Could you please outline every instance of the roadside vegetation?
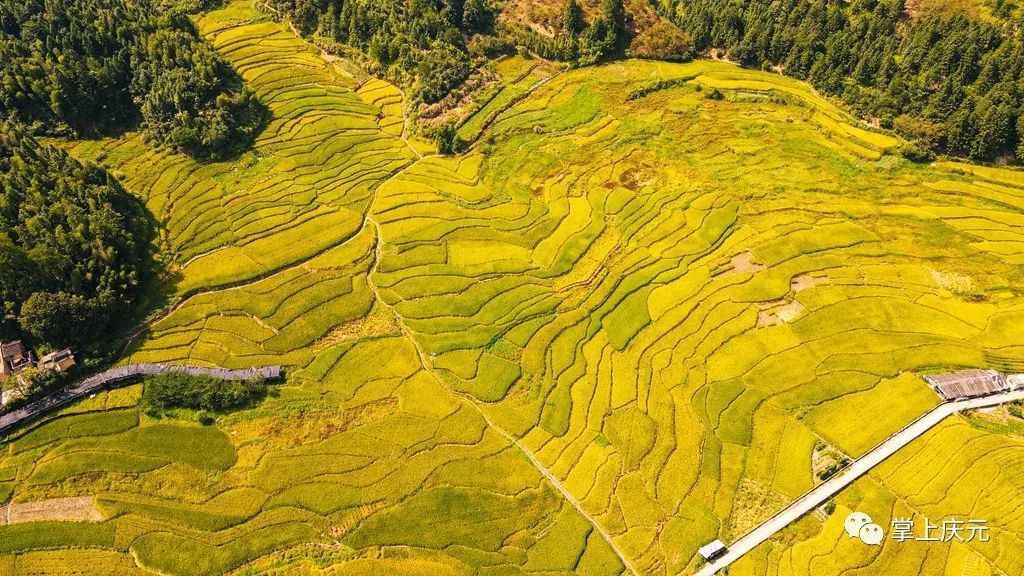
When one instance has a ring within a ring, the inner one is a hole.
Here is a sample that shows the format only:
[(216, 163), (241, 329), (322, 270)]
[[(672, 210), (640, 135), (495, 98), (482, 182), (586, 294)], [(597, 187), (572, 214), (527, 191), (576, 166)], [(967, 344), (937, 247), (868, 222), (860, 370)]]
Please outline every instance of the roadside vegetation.
[(180, 408), (213, 412), (225, 412), (249, 406), (263, 398), (267, 392), (266, 382), (260, 379), (235, 381), (177, 373), (165, 373), (145, 378), (143, 400), (152, 409), (156, 411)]

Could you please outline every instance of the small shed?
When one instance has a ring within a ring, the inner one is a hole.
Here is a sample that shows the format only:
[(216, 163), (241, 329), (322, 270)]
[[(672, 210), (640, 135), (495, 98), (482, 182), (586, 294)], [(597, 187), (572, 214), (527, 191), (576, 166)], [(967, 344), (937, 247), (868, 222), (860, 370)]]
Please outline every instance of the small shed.
[(709, 562), (719, 558), (727, 552), (727, 548), (721, 540), (717, 540), (717, 539), (699, 548), (697, 553)]
[(22, 370), (33, 366), (33, 362), (32, 353), (25, 346), (21, 340), (18, 340), (0, 344), (0, 375), (12, 375)]
[(70, 349), (64, 349), (44, 355), (38, 362), (41, 367), (59, 372), (63, 372), (76, 365), (74, 355)]
[(1024, 374), (1015, 374), (1007, 377), (1007, 382), (1012, 390), (1024, 390)]
[(1010, 386), (1004, 375), (994, 370), (968, 369), (948, 373), (926, 376), (926, 379), (934, 390), (946, 401), (980, 397), (1010, 390)]

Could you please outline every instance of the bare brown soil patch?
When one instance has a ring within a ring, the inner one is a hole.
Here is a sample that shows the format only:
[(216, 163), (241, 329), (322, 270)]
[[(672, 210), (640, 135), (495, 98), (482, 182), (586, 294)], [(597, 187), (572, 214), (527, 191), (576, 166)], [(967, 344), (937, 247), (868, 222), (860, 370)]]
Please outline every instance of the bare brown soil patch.
[(29, 502), (12, 502), (4, 506), (2, 515), (0, 519), (2, 524), (13, 524), (40, 521), (62, 521), (95, 522), (102, 521), (105, 517), (95, 506), (93, 497), (86, 496), (82, 497), (58, 498)]
[(538, 33), (549, 38), (555, 36), (561, 27), (561, 11), (562, 6), (554, 3), (535, 0), (510, 0), (503, 6), (502, 17), (514, 22), (518, 22), (531, 28)]
[(792, 321), (801, 315), (804, 310), (804, 306), (798, 302), (784, 299), (760, 304), (760, 308), (758, 316), (758, 326), (763, 327), (778, 325)]
[(749, 251), (745, 251), (732, 257), (728, 265), (725, 266), (725, 270), (721, 273), (725, 275), (748, 273), (754, 273), (766, 269), (765, 265), (756, 261), (754, 255)]
[[(502, 18), (520, 23), (549, 38), (557, 36), (561, 31), (564, 3), (547, 0), (508, 0), (502, 8)], [(625, 0), (628, 30), (635, 36), (642, 35), (649, 30), (656, 28), (660, 24), (670, 24), (658, 15), (652, 3), (646, 0)], [(601, 0), (580, 0), (585, 22), (590, 24), (601, 15)]]
[(908, 0), (905, 4), (905, 12), (913, 19), (923, 18), (927, 16), (948, 17), (956, 15), (962, 15), (972, 20), (980, 20), (982, 15), (981, 3), (974, 0)]
[(826, 276), (817, 276), (809, 274), (801, 274), (801, 275), (794, 277), (791, 282), (791, 288), (795, 294), (802, 291), (822, 284), (826, 284), (830, 282), (830, 279)]

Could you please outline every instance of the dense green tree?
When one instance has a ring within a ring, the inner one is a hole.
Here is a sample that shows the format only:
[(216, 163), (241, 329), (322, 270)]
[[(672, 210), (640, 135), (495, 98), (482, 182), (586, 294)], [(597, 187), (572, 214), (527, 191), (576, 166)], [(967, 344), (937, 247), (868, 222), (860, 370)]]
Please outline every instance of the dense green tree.
[(439, 153), (448, 154), (459, 153), (465, 150), (467, 143), (459, 137), (457, 128), (455, 124), (449, 122), (442, 125), (435, 130), (434, 137)]
[(416, 88), (416, 95), (428, 102), (436, 102), (468, 77), (473, 68), (463, 36), (488, 32), (494, 25), (493, 10), (486, 0), (266, 0), (276, 13), (288, 18), (304, 35), (317, 32), (366, 56), (365, 65), (374, 72), (384, 74), (396, 82)]
[(38, 341), (59, 345), (89, 346), (89, 339), (98, 335), (97, 327), (102, 326), (101, 316), (111, 308), (113, 303), (106, 297), (90, 299), (78, 294), (71, 294), (61, 291), (55, 292), (39, 291), (31, 294), (22, 304), (18, 320), (22, 330)]
[(489, 32), (493, 28), (494, 22), (494, 13), (490, 6), (483, 0), (466, 0), (463, 7), (462, 24), (462, 30), (469, 34)]
[(607, 19), (611, 29), (611, 33), (617, 38), (624, 37), (626, 30), (626, 13), (623, 0), (601, 0), (601, 17)]
[(266, 383), (260, 379), (237, 381), (226, 381), (208, 377), (171, 372), (160, 374), (146, 378), (143, 388), (143, 400), (153, 409), (160, 410), (183, 408), (221, 412), (242, 408), (263, 398), (267, 391)]
[(160, 75), (147, 92), (141, 107), (147, 130), (155, 140), (199, 157), (216, 157), (230, 154), (243, 148), (252, 140), (262, 123), (263, 108), (251, 91), (244, 89), (238, 92), (222, 92), (217, 82), (213, 79), (178, 68)]
[(579, 60), (585, 64), (593, 63), (615, 51), (617, 38), (611, 25), (609, 19), (601, 17), (595, 20), (592, 25), (588, 26), (579, 37)]
[(440, 41), (432, 46), (428, 56), (422, 58), (418, 66), (417, 71), (420, 80), (419, 92), (424, 101), (428, 103), (436, 102), (445, 96), (450, 90), (463, 82), (471, 74), (471, 65), (464, 52), (451, 43)]
[(578, 35), (585, 28), (584, 15), (578, 0), (566, 0), (562, 15), (561, 26), (563, 32), (572, 36)]
[(58, 148), (39, 144), (24, 128), (11, 124), (0, 124), (0, 294), (4, 316), (0, 321), (0, 339), (9, 339), (25, 332), (48, 344), (91, 347), (116, 317), (128, 311), (146, 275), (152, 224), (142, 205), (103, 169), (80, 163)]
[(992, 21), (972, 21), (961, 16), (941, 17), (927, 15), (908, 21), (903, 0), (703, 0), (688, 3), (680, 10), (681, 0), (673, 0), (663, 5), (665, 16), (673, 19), (692, 39), (696, 52), (719, 48), (748, 66), (781, 65), (786, 74), (807, 80), (825, 92), (841, 97), (856, 113), (878, 118), (929, 149), (982, 160), (995, 160), (1020, 148), (1021, 87), (1024, 80), (1024, 44), (1012, 27), (1003, 27)]
[[(141, 120), (143, 129), (158, 142), (170, 144), (178, 142), (182, 126), (206, 137), (196, 137), (185, 151), (204, 156), (224, 156), (249, 143), (262, 121), (256, 100), (243, 90), (240, 78), (195, 32), (183, 9), (201, 9), (205, 3), (198, 0), (177, 3), (158, 0), (0, 0), (0, 57), (5, 63), (0, 70), (0, 114), (12, 115), (36, 130), (53, 134), (87, 135), (120, 131), (134, 126)], [(168, 99), (170, 87), (185, 89), (180, 100)], [(152, 92), (162, 88), (162, 95)]]

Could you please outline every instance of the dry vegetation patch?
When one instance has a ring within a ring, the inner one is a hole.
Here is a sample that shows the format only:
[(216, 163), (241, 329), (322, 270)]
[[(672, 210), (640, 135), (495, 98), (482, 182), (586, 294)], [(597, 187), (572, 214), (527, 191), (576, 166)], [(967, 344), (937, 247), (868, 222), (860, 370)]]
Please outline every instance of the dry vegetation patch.
[(791, 322), (800, 316), (804, 312), (804, 307), (800, 302), (793, 300), (780, 299), (775, 301), (767, 302), (759, 304), (758, 321), (758, 326), (763, 327), (773, 326)]
[(732, 506), (733, 510), (725, 533), (732, 539), (740, 536), (756, 526), (789, 504), (789, 498), (773, 489), (770, 485), (749, 478), (743, 480), (733, 499)]
[(791, 282), (791, 289), (795, 294), (819, 285), (827, 284), (831, 281), (827, 276), (823, 275), (801, 274), (793, 278)]
[(733, 256), (720, 274), (726, 275), (735, 274), (755, 273), (767, 269), (765, 265), (757, 261), (755, 256), (748, 250)]
[(3, 524), (15, 524), (28, 522), (51, 521), (80, 522), (98, 522), (103, 520), (105, 516), (95, 507), (95, 499), (90, 496), (79, 497), (57, 498), (28, 502), (9, 502), (3, 509)]

